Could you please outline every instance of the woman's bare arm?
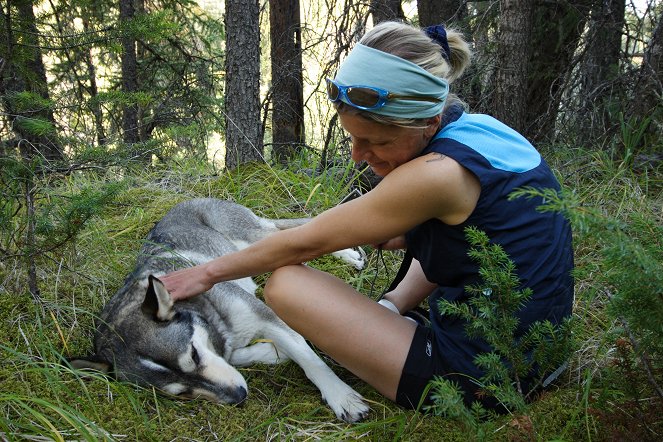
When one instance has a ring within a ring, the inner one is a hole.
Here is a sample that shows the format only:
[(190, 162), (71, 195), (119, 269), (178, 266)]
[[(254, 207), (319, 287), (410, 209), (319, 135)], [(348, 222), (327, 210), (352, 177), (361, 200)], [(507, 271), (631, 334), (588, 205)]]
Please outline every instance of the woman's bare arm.
[(375, 189), (359, 198), (326, 211), (322, 213), (303, 226), (278, 232), (240, 251), (217, 258), (205, 264), (171, 273), (161, 278), (173, 297), (179, 299), (190, 297), (207, 290), (218, 282), (262, 274), (290, 264), (298, 264), (338, 250), (368, 244), (379, 244), (401, 235), (415, 226), (431, 218), (438, 218), (451, 224), (465, 220), (474, 208), (479, 194), (479, 185), (473, 175), (453, 160), (439, 161), (428, 161), (425, 155), (399, 167), (389, 174)]
[(416, 307), (434, 290), (437, 285), (427, 280), (419, 262), (415, 259), (413, 259), (407, 272), (404, 278), (394, 290), (385, 294), (383, 297), (395, 305), (400, 313), (406, 312)]

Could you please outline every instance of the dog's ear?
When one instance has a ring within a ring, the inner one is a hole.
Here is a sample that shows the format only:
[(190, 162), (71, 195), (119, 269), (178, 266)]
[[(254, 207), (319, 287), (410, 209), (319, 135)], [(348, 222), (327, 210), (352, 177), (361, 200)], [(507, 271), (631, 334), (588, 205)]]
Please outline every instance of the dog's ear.
[(152, 275), (149, 275), (148, 280), (148, 287), (146, 293), (145, 299), (141, 307), (142, 311), (147, 315), (154, 317), (161, 321), (170, 321), (174, 316), (175, 312), (173, 309), (174, 302), (171, 296), (161, 281)]
[(108, 374), (110, 373), (112, 368), (111, 364), (104, 360), (102, 360), (95, 355), (87, 357), (81, 357), (67, 358), (68, 364), (73, 368), (79, 370), (93, 370)]

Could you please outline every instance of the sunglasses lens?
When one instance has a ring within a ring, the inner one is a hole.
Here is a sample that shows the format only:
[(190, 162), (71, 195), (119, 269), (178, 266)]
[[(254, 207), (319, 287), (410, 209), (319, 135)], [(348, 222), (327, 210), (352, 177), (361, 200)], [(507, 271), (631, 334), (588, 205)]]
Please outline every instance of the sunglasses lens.
[(346, 92), (348, 98), (355, 106), (359, 106), (369, 108), (375, 107), (379, 103), (380, 99), (379, 93), (375, 90), (369, 88), (361, 87), (349, 87)]
[(339, 98), (339, 89), (336, 84), (329, 80), (327, 80), (327, 92), (328, 98), (332, 101), (337, 101)]

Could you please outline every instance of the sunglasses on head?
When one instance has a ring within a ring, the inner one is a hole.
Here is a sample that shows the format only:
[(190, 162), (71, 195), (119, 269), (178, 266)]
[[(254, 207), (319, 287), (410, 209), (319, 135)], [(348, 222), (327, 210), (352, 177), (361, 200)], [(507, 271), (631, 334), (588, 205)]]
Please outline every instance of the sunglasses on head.
[(342, 100), (361, 110), (373, 110), (378, 109), (384, 106), (388, 100), (395, 99), (399, 99), (419, 101), (425, 101), (438, 103), (443, 100), (433, 97), (413, 96), (395, 94), (380, 88), (368, 86), (343, 86), (331, 79), (327, 78), (327, 95), (330, 101), (335, 102)]

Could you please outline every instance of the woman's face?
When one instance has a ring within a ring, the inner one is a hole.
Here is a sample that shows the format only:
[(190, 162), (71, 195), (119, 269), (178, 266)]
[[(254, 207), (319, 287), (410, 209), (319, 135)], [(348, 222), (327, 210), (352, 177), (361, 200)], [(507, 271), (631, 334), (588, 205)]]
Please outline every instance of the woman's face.
[(435, 133), (439, 124), (439, 117), (434, 117), (431, 124), (425, 128), (406, 128), (398, 126), (386, 125), (371, 121), (358, 115), (346, 112), (340, 112), (339, 117), (342, 126), (351, 137), (352, 145), (352, 159), (356, 162), (365, 161), (378, 176), (385, 176), (397, 167), (417, 157)]

